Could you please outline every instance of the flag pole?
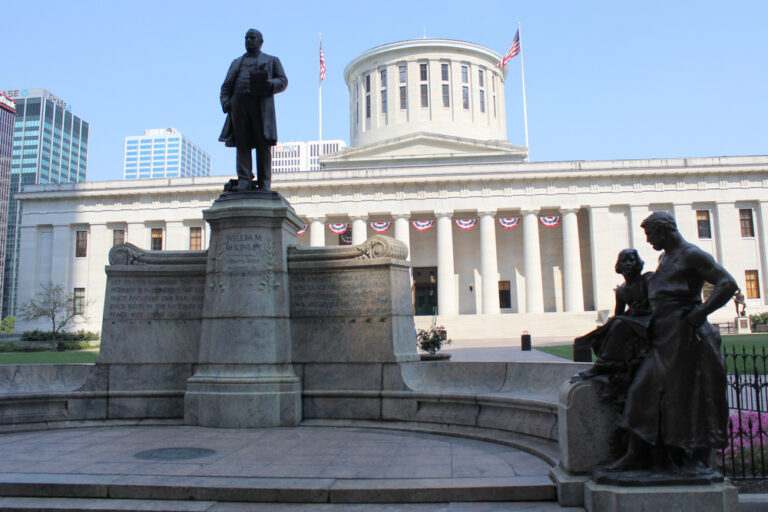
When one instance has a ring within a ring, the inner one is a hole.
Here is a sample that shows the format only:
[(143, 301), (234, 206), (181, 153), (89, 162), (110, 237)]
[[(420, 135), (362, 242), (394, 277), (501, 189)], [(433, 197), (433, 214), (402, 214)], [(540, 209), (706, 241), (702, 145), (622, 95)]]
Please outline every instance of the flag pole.
[[(322, 80), (319, 76), (319, 94), (318, 98), (319, 118), (319, 130), (318, 141), (322, 141)], [(322, 36), (319, 32), (319, 38), (320, 50), (322, 53)], [(323, 147), (320, 143), (319, 148)]]
[(518, 32), (520, 35), (520, 47), (522, 87), (523, 102), (524, 116), (525, 138), (526, 147), (528, 150), (528, 155), (527, 160), (530, 161), (530, 150), (528, 128), (527, 106), (526, 97), (525, 79), (524, 70), (524, 57), (523, 59), (524, 51), (522, 41), (521, 24), (519, 21), (518, 28)]

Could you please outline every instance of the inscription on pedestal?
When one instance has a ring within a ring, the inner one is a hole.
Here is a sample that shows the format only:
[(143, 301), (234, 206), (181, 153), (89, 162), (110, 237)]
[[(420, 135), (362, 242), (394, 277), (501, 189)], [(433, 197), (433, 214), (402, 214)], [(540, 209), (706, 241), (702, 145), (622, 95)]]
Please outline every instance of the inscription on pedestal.
[(262, 233), (244, 232), (236, 232), (232, 233), (225, 233), (220, 236), (217, 246), (216, 257), (216, 271), (236, 272), (249, 271), (264, 268), (268, 270), (273, 270), (275, 252), (271, 237)]
[(291, 275), (291, 308), (293, 316), (315, 316), (320, 318), (330, 315), (375, 315), (392, 313), (389, 277), (386, 273), (347, 270), (343, 272), (303, 274), (299, 273)]
[(113, 319), (163, 319), (200, 318), (205, 289), (202, 280), (196, 279), (167, 277), (149, 278), (124, 278), (110, 277), (107, 299), (107, 317)]

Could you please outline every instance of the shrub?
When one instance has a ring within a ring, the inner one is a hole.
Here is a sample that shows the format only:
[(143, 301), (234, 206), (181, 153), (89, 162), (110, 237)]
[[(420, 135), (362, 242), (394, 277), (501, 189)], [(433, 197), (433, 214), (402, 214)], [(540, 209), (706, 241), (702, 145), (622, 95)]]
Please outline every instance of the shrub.
[(750, 322), (752, 331), (755, 331), (757, 325), (768, 325), (768, 312), (759, 314), (749, 315)]
[(55, 334), (51, 331), (42, 331), (38, 329), (30, 331), (24, 331), (20, 338), (23, 341), (61, 341), (67, 343), (92, 341), (100, 339), (99, 333), (90, 331), (80, 330), (76, 333), (62, 332)]
[(13, 333), (15, 328), (15, 316), (5, 316), (0, 323), (0, 333)]
[(764, 465), (768, 452), (768, 434), (765, 429), (768, 425), (768, 414), (751, 411), (732, 412), (729, 418), (728, 431), (728, 444), (724, 449), (718, 450), (718, 455), (723, 456), (725, 469), (732, 467), (743, 471), (743, 475), (751, 475), (761, 474), (764, 470)]
[(433, 326), (427, 330), (422, 329), (418, 330), (417, 335), (418, 347), (430, 354), (434, 354), (442, 348), (442, 346), (450, 344), (453, 341), (447, 338), (447, 332), (443, 326)]

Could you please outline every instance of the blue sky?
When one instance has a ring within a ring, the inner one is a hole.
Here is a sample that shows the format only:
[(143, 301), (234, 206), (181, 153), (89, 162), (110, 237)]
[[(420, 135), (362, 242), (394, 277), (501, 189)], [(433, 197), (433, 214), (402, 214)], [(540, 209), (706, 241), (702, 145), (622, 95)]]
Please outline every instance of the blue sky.
[[(282, 142), (317, 139), (318, 33), (322, 32), (328, 71), (323, 87), (323, 137), (349, 139), (348, 92), (342, 73), (347, 63), (361, 52), (381, 44), (426, 36), (474, 42), (504, 54), (521, 21), (532, 161), (745, 155), (768, 154), (768, 4), (765, 0), (720, 2), (701, 1), (599, 2), (547, 1), (389, 1), (381, 3), (353, 1), (298, 1), (268, 2), (260, 0), (217, 2), (163, 0), (42, 2), (17, 10), (1, 24), (0, 43), (4, 54), (0, 72), (0, 90), (44, 87), (72, 105), (72, 111), (91, 123), (88, 181), (121, 179), (124, 136), (141, 134), (147, 128), (176, 127), (211, 154), (214, 174), (234, 174), (234, 151), (216, 141), (224, 118), (218, 102), (219, 89), (230, 61), (243, 52), (243, 36), (248, 27), (260, 28), (265, 37), (264, 51), (281, 58), (289, 80), (288, 89), (277, 97), (278, 132)], [(520, 71), (520, 60), (513, 59), (505, 85), (509, 141), (524, 145)]]

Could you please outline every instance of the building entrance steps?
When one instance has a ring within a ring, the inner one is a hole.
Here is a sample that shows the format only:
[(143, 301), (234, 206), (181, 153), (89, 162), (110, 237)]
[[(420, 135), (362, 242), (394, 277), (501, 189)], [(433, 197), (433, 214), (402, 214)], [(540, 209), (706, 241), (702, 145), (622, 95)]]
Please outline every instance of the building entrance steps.
[[(555, 488), (548, 475), (551, 465), (528, 452), (500, 444), (451, 436), (370, 428), (300, 427), (246, 429), (215, 429), (185, 426), (107, 426), (0, 434), (0, 497), (0, 511), (10, 505), (9, 499), (16, 498), (14, 509), (25, 509), (17, 498), (40, 499), (115, 499), (115, 507), (127, 500), (153, 500), (186, 501), (342, 504), (351, 503), (543, 502), (557, 510)], [(160, 510), (147, 503), (148, 510)]]

